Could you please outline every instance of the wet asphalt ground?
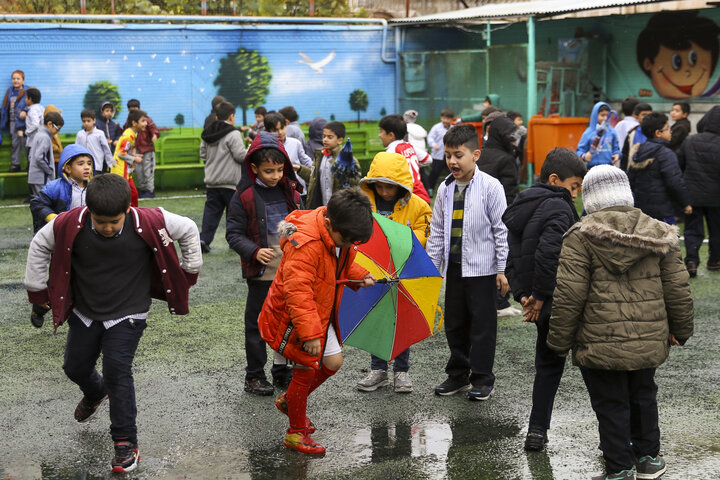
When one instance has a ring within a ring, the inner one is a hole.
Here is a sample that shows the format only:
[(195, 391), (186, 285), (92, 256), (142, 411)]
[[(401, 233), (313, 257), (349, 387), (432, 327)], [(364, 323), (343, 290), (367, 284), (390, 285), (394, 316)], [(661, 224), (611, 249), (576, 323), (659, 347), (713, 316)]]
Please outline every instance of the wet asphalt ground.
[[(534, 327), (514, 317), (500, 319), (496, 359), (497, 393), (488, 402), (471, 402), (463, 396), (436, 397), (432, 389), (443, 380), (448, 351), (443, 332), (411, 348), (411, 375), (415, 389), (411, 394), (395, 394), (389, 386), (372, 393), (357, 392), (354, 384), (368, 372), (370, 355), (351, 347), (346, 348), (344, 368), (309, 397), (308, 414), (319, 430), (312, 436), (328, 449), (326, 454), (318, 459), (287, 450), (281, 443), (288, 419), (275, 409), (272, 397), (256, 397), (244, 392), (243, 312), (246, 289), (237, 255), (229, 251), (220, 229), (191, 298), (191, 315), (171, 318), (163, 302), (155, 302), (134, 363), (141, 462), (137, 470), (124, 478), (341, 479), (588, 479), (602, 470), (596, 423), (579, 371), (568, 361), (557, 398), (546, 452), (527, 453), (523, 450), (533, 377)], [(107, 403), (89, 424), (78, 424), (72, 416), (81, 395), (77, 387), (66, 378), (61, 368), (66, 330), (64, 326), (54, 336), (50, 325), (35, 330), (29, 323), (29, 309), (22, 283), (28, 240), (28, 210), (0, 208), (0, 326), (2, 330), (0, 358), (0, 479), (85, 479), (122, 478), (109, 473), (112, 454)], [(696, 332), (684, 348), (673, 348), (670, 358), (657, 372), (662, 450), (669, 467), (664, 479), (720, 479), (720, 307), (718, 303), (720, 275), (701, 268), (699, 278), (691, 280), (696, 311)], [(203, 199), (185, 199), (161, 202), (167, 208), (200, 221)]]

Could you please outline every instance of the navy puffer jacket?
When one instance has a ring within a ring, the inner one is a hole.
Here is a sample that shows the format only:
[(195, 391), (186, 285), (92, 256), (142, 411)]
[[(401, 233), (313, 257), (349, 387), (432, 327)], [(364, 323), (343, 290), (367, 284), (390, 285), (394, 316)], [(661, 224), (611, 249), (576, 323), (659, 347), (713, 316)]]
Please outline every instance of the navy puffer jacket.
[(677, 152), (680, 167), (684, 174), (684, 181), (690, 197), (690, 205), (704, 207), (720, 207), (720, 106), (717, 105), (710, 109), (697, 125), (698, 134), (687, 137)]
[(676, 155), (669, 147), (669, 142), (661, 139), (650, 139), (639, 147), (637, 154), (630, 159), (628, 167), (628, 175), (635, 201), (635, 207), (640, 209), (647, 215), (659, 220), (674, 216), (680, 208), (690, 204), (689, 196), (683, 178)]

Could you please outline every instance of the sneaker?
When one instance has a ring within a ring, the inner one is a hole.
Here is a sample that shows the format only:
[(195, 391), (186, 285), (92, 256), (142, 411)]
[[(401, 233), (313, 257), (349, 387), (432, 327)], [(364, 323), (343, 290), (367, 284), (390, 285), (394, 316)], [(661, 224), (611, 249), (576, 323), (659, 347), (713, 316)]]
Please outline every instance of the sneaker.
[(471, 385), (466, 377), (448, 377), (448, 379), (439, 385), (435, 389), (435, 395), (447, 396), (455, 394), (459, 392), (466, 391), (470, 389)]
[(634, 480), (636, 479), (633, 468), (628, 470), (623, 470), (623, 471), (611, 474), (610, 473), (606, 474), (602, 474), (598, 476), (594, 476), (591, 480)]
[(413, 391), (413, 387), (412, 382), (409, 376), (408, 372), (395, 372), (394, 377), (394, 391), (397, 393), (409, 393)]
[(287, 390), (292, 379), (292, 372), (288, 375), (279, 375), (273, 378), (273, 383), (272, 381), (273, 386), (281, 390)]
[(106, 394), (101, 399), (94, 401), (89, 400), (85, 395), (80, 401), (77, 406), (74, 413), (74, 417), (79, 423), (84, 423), (92, 419), (96, 414), (99, 408), (102, 404), (108, 397)]
[(146, 199), (150, 199), (155, 198), (155, 196), (153, 192), (147, 191), (141, 191), (143, 192), (139, 192), (139, 198)]
[(268, 396), (273, 395), (274, 391), (273, 386), (265, 379), (254, 378), (254, 379), (245, 379), (244, 391), (261, 396)]
[(656, 479), (663, 475), (666, 470), (666, 463), (661, 454), (656, 457), (648, 456), (644, 456), (639, 459), (636, 465), (636, 475), (638, 479), (650, 479), (648, 480)]
[(50, 310), (40, 305), (33, 305), (32, 308), (30, 319), (32, 325), (37, 328), (41, 328), (44, 323), (44, 315)]
[(112, 473), (127, 473), (133, 471), (137, 466), (140, 458), (139, 454), (138, 445), (128, 441), (116, 441), (114, 445), (115, 455), (112, 461)]
[(300, 433), (287, 433), (284, 440), (283, 444), (290, 449), (306, 454), (315, 455), (324, 454), (326, 450), (323, 446), (313, 440), (308, 434)]
[(686, 267), (690, 277), (694, 277), (693, 278), (697, 276), (697, 269), (698, 265), (697, 262), (691, 260), (686, 262)]
[(716, 271), (720, 270), (720, 260), (715, 260), (717, 261), (709, 261), (706, 265), (707, 270), (712, 271)]
[(202, 253), (210, 253), (211, 249), (208, 244), (204, 241), (201, 240), (201, 249)]
[(12, 165), (10, 169), (11, 174), (12, 173), (16, 173), (21, 171), (21, 166), (19, 165)]
[(500, 317), (513, 316), (517, 316), (522, 315), (522, 311), (516, 307), (510, 306), (505, 308), (497, 311), (497, 316)]
[(485, 401), (489, 399), (491, 395), (493, 395), (495, 391), (493, 386), (482, 385), (477, 387), (473, 386), (468, 393), (468, 399), (472, 400)]
[(525, 442), (524, 449), (530, 451), (541, 451), (548, 442), (547, 433), (540, 427), (535, 426), (531, 426), (528, 431)]
[(377, 390), (379, 388), (385, 386), (389, 384), (388, 375), (385, 370), (372, 370), (366, 378), (357, 383), (357, 389), (359, 390), (368, 392)]
[[(288, 415), (288, 406), (286, 398), (286, 393), (281, 394), (275, 401), (275, 405), (278, 410), (283, 414)], [(311, 434), (315, 432), (316, 428), (309, 418), (306, 417), (306, 433)]]

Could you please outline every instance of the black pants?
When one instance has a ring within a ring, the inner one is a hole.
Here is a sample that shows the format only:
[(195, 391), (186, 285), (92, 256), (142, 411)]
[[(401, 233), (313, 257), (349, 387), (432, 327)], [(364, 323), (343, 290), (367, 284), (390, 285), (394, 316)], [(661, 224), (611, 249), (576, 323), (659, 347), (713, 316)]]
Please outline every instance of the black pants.
[(445, 300), (445, 331), (451, 354), (445, 370), (449, 377), (468, 377), (474, 386), (493, 386), (495, 379), (493, 372), (497, 331), (496, 288), (496, 276), (470, 277), (462, 277), (461, 265), (451, 262), (448, 267)]
[(657, 386), (654, 381), (655, 368), (632, 371), (612, 371), (592, 369), (581, 367), (581, 371), (590, 396), (592, 407), (596, 414), (599, 425), (600, 444), (606, 464), (606, 472), (614, 473), (633, 468), (638, 458), (648, 455), (654, 457), (658, 455), (660, 448), (660, 433), (658, 425)]
[(703, 218), (707, 220), (708, 227), (709, 247), (709, 254), (708, 263), (720, 260), (720, 207), (697, 207), (693, 206), (693, 214), (685, 216), (685, 228), (684, 235), (685, 239), (686, 255), (685, 262), (692, 261), (700, 264), (699, 250), (705, 237), (704, 223)]
[(551, 418), (555, 397), (564, 369), (566, 359), (557, 355), (553, 350), (549, 349), (546, 343), (549, 330), (550, 308), (552, 299), (548, 299), (543, 306), (539, 319), (535, 323), (537, 330), (537, 337), (535, 353), (535, 376), (532, 397), (532, 406), (529, 425), (539, 427), (546, 431), (550, 428)]
[(202, 230), (199, 238), (209, 246), (213, 240), (220, 221), (224, 213), (228, 208), (235, 191), (227, 188), (206, 188), (206, 200), (204, 208), (202, 223)]
[(433, 189), (434, 190), (438, 180), (441, 176), (444, 177), (449, 173), (446, 162), (443, 158), (443, 160), (432, 159), (431, 170), (428, 176), (425, 186), (427, 190)]
[[(248, 280), (248, 295), (246, 300), (246, 304), (244, 320), (245, 328), (245, 350), (247, 363), (246, 370), (246, 379), (253, 379), (257, 378), (262, 379), (266, 378), (264, 370), (267, 359), (267, 346), (265, 341), (261, 337), (258, 326), (258, 318), (272, 282), (260, 280)], [(273, 365), (271, 372), (273, 378), (280, 376), (292, 374), (292, 369), (284, 364), (280, 365)]]
[[(69, 326), (63, 368), (69, 379), (78, 385), (85, 396), (92, 400), (100, 399), (107, 393), (109, 400), (110, 418), (111, 422), (110, 431), (114, 439), (126, 437), (130, 442), (137, 443), (137, 434), (136, 419), (137, 413), (132, 365), (137, 347), (146, 325), (146, 320), (125, 320), (106, 330), (101, 322), (93, 322), (89, 328), (73, 313), (68, 320)], [(102, 351), (103, 357), (103, 372), (102, 377), (95, 368), (97, 360)]]

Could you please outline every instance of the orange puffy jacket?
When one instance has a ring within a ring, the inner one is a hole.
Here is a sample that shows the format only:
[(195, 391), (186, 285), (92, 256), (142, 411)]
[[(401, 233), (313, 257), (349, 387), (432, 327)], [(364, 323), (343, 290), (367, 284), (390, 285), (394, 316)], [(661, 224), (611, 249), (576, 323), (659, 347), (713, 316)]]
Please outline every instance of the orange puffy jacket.
[(282, 260), (259, 317), (258, 324), (261, 335), (271, 348), (296, 363), (318, 369), (322, 355), (312, 356), (302, 349), (304, 341), (321, 338), (323, 352), (331, 320), (336, 331), (339, 336), (336, 314), (342, 295), (343, 287), (335, 284), (337, 279), (361, 280), (369, 273), (354, 261), (358, 247), (342, 248), (338, 258), (335, 245), (324, 224), (327, 207), (320, 207), (310, 211), (298, 210), (290, 213), (278, 228), (281, 235)]

